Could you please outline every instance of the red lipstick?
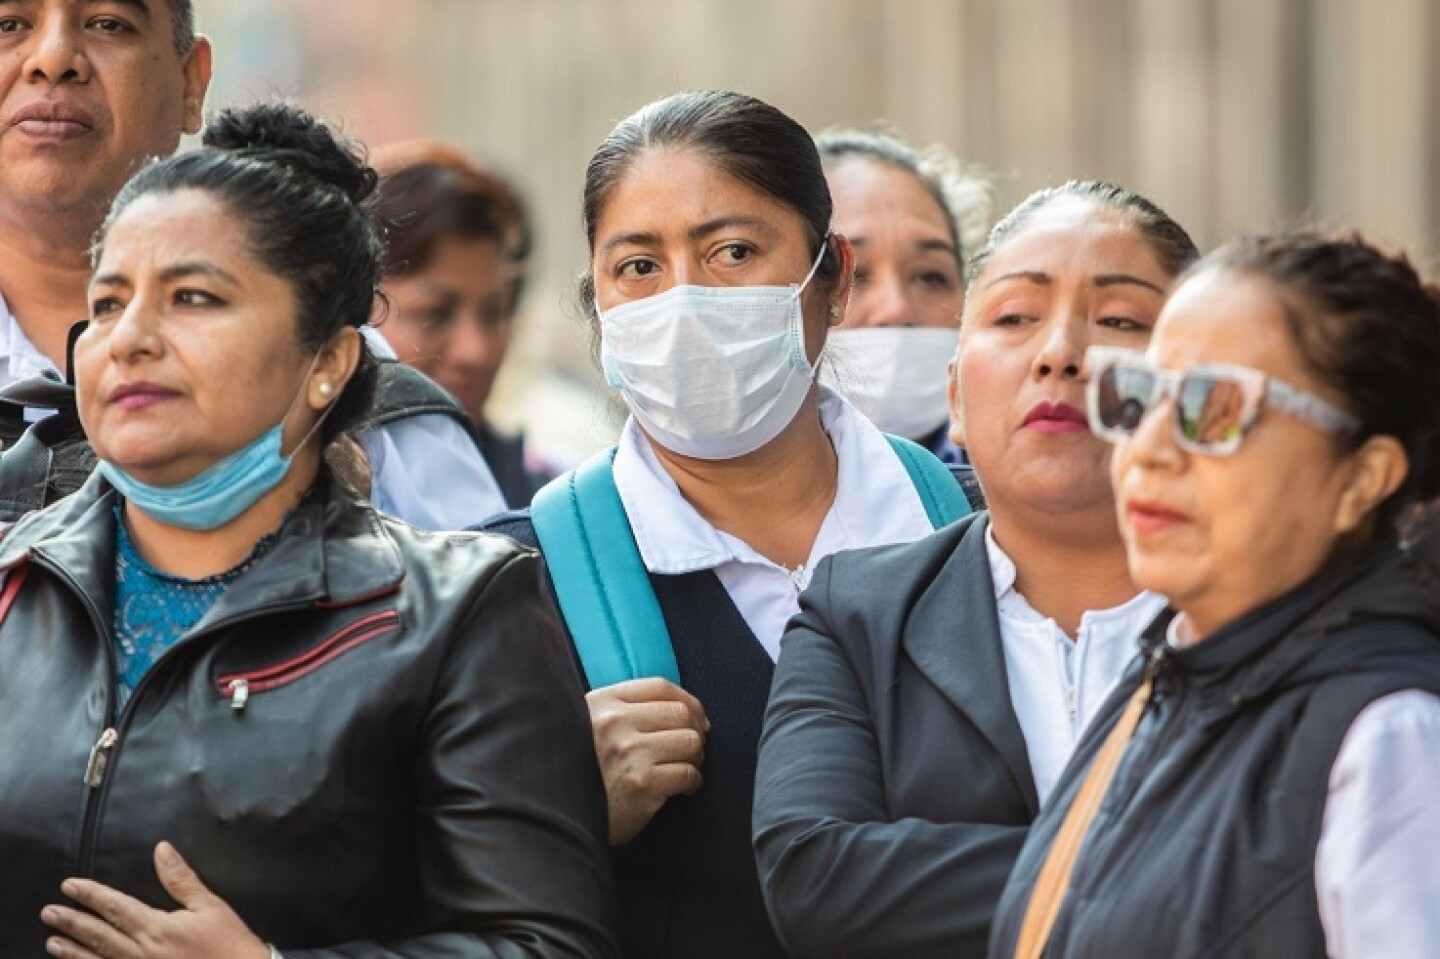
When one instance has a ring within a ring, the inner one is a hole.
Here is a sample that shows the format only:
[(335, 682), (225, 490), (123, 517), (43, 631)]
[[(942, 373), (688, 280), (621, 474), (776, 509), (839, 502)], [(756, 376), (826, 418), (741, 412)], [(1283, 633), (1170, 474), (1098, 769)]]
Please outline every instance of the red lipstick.
[(1088, 431), (1088, 422), (1084, 413), (1075, 407), (1063, 402), (1056, 403), (1042, 402), (1031, 409), (1022, 422), (1022, 428), (1047, 433), (1068, 433)]

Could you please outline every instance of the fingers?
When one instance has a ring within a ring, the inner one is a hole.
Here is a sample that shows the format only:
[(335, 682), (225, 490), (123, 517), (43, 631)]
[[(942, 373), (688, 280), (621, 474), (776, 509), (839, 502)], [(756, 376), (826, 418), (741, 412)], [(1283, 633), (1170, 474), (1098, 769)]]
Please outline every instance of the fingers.
[(157, 875), (162, 885), (175, 901), (188, 910), (194, 911), (207, 905), (214, 897), (195, 872), (170, 843), (161, 841), (155, 848), (154, 858)]
[(650, 769), (651, 786), (653, 793), (668, 798), (679, 795), (692, 795), (698, 792), (703, 784), (703, 778), (698, 768), (689, 762), (659, 764)]
[(137, 943), (103, 918), (61, 905), (49, 905), (42, 910), (40, 919), (61, 935), (48, 939), (46, 947), (51, 956), (111, 959), (123, 959), (139, 955)]
[(599, 710), (592, 708), (592, 723), (599, 721), (622, 725), (639, 733), (651, 733), (687, 729), (703, 736), (708, 730), (695, 716), (685, 704), (672, 701), (637, 703), (611, 701), (600, 705)]
[[(52, 937), (46, 941), (45, 949), (48, 955), (62, 959), (108, 959), (103, 956), (68, 939), (60, 937)], [(116, 956), (122, 955), (116, 952)]]
[(659, 765), (669, 763), (688, 763), (698, 767), (704, 763), (704, 739), (695, 730), (687, 728), (644, 734), (638, 737), (631, 755), (646, 765)]
[(665, 679), (652, 677), (627, 681), (593, 691), (586, 697), (599, 696), (604, 699), (637, 704), (642, 703), (673, 702), (683, 704), (694, 718), (696, 727), (703, 732), (708, 730), (710, 725), (702, 704), (689, 692)]
[(115, 889), (92, 880), (71, 877), (62, 883), (61, 892), (102, 919), (107, 924), (124, 933), (135, 932), (155, 911), (141, 902)]

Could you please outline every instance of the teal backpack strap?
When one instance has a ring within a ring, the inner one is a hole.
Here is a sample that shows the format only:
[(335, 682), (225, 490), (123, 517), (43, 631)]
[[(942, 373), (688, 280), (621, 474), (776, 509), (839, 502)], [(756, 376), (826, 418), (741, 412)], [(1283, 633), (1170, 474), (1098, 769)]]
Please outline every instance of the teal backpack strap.
[(911, 441), (886, 433), (886, 438), (908, 473), (921, 500), (932, 526), (938, 529), (970, 514), (972, 509), (959, 484), (944, 464), (925, 448)]
[(553, 480), (536, 494), (530, 516), (555, 586), (559, 606), (573, 638), (591, 689), (637, 678), (659, 676), (679, 685), (679, 671), (664, 619), (614, 482), (612, 448), (582, 463), (578, 468)]

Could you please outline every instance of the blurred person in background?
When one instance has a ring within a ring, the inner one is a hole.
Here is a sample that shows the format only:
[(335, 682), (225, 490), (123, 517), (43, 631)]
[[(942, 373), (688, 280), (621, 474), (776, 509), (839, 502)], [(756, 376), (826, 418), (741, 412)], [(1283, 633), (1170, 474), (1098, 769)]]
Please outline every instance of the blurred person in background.
[(375, 150), (374, 161), (383, 178), (375, 213), (388, 241), (384, 289), (390, 309), (376, 325), (400, 360), (424, 372), (451, 393), (472, 420), (478, 444), (510, 508), (523, 508), (554, 472), (526, 454), (523, 436), (502, 434), (486, 419), (485, 408), (514, 336), (515, 319), (533, 242), (526, 208), (514, 188), (502, 178), (467, 161), (458, 150), (442, 142), (420, 140), (390, 144)]
[[(940, 462), (916, 444), (891, 440), (813, 376), (830, 327), (843, 322), (853, 264), (851, 246), (832, 230), (831, 196), (813, 140), (799, 124), (772, 106), (739, 93), (682, 93), (648, 105), (615, 127), (588, 163), (582, 211), (591, 258), (581, 300), (598, 333), (601, 367), (632, 413), (616, 447), (540, 491), (530, 513), (494, 523), (494, 528), (541, 547), (591, 686), (587, 699), (610, 806), (610, 835), (621, 902), (622, 948), (631, 959), (783, 958), (761, 898), (749, 836), (755, 755), (780, 637), (816, 564), (836, 550), (917, 540), (937, 525), (913, 469), (923, 469), (964, 505), (958, 486)], [(600, 578), (623, 559), (633, 563), (634, 577), (615, 592), (610, 619), (629, 619), (652, 607), (665, 669), (626, 668), (619, 677), (593, 667), (595, 620), (576, 621), (569, 595), (577, 579)], [(590, 541), (553, 525), (555, 505), (604, 508), (605, 532)]]
[(964, 463), (964, 455), (950, 437), (946, 364), (954, 355), (963, 295), (963, 264), (971, 247), (979, 244), (988, 226), (992, 198), (987, 183), (965, 174), (957, 158), (938, 146), (921, 152), (893, 135), (839, 128), (816, 137), (835, 205), (835, 228), (852, 242), (856, 259), (855, 279), (845, 321), (828, 340), (823, 378), (883, 430), (921, 443), (950, 465)]
[(984, 956), (992, 915), (1029, 825), (1043, 807), (1074, 746), (1135, 653), (1137, 637), (1166, 607), (1162, 597), (1136, 588), (1129, 575), (1105, 467), (1111, 450), (1085, 426), (1082, 361), (1090, 344), (1144, 347), (1174, 279), (1198, 254), (1187, 233), (1148, 199), (1110, 184), (1085, 180), (1034, 193), (1000, 222), (971, 260), (951, 398), (989, 508), (916, 543), (833, 555), (817, 571), (781, 644), (756, 772), (754, 831), (762, 887), (781, 942), (800, 959), (945, 959)]
[(1089, 417), (1096, 433), (1117, 444), (1111, 466), (1121, 528), (1135, 581), (1168, 597), (1178, 615), (1144, 636), (1143, 651), (1088, 732), (1026, 843), (997, 912), (990, 954), (997, 957), (1220, 956), (1428, 957), (1440, 954), (1440, 588), (1434, 575), (1434, 541), (1406, 544), (1403, 535), (1414, 510), (1440, 493), (1440, 291), (1425, 286), (1409, 264), (1354, 237), (1302, 232), (1240, 239), (1204, 259), (1173, 293), (1146, 352), (1092, 351)]
[(99, 236), (89, 324), (75, 346), (80, 411), (102, 465), (78, 493), (11, 526), (0, 550), (0, 720), (13, 738), (0, 755), (0, 921), (7, 955), (165, 959), (330, 959), (346, 956), (613, 956), (613, 890), (605, 858), (605, 803), (575, 669), (561, 627), (543, 598), (538, 560), (499, 536), (430, 536), (379, 514), (327, 470), (321, 451), (369, 409), (378, 369), (357, 330), (370, 318), (383, 250), (362, 204), (377, 180), (355, 149), (291, 105), (263, 105), (223, 113), (205, 129), (205, 147), (146, 167), (121, 192)]
[[(0, 4), (0, 358), (7, 362), (0, 385), (28, 381), (0, 398), (0, 437), (9, 445), (33, 422), (59, 410), (65, 414), (0, 463), (0, 517), (11, 519), (75, 489), (95, 464), (73, 411), (73, 394), (59, 382), (66, 370), (67, 338), (85, 317), (90, 245), (117, 190), (149, 159), (174, 153), (182, 133), (198, 131), (211, 73), (211, 43), (196, 33), (192, 0), (154, 0), (148, 3), (31, 0)], [(421, 378), (399, 369), (383, 369), (373, 408), (354, 423), (355, 437), (371, 456), (365, 470), (372, 497), (392, 513), (427, 528), (459, 529), (505, 508), (499, 490), (446, 395)], [(435, 464), (430, 470), (413, 469), (415, 463)]]

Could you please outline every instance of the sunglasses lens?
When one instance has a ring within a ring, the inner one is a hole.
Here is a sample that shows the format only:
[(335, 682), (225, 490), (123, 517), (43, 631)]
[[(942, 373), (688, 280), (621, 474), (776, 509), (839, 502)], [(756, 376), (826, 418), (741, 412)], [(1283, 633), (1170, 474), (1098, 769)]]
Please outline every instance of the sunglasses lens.
[(1244, 391), (1240, 383), (1220, 377), (1208, 375), (1191, 375), (1186, 377), (1179, 392), (1177, 408), (1181, 432), (1185, 439), (1200, 447), (1223, 448), (1238, 441), (1243, 428), (1245, 405)]
[(1153, 395), (1155, 380), (1154, 374), (1143, 368), (1117, 364), (1106, 368), (1099, 376), (1096, 406), (1096, 413), (1100, 428), (1109, 432), (1129, 434), (1137, 428), (1144, 416)]

